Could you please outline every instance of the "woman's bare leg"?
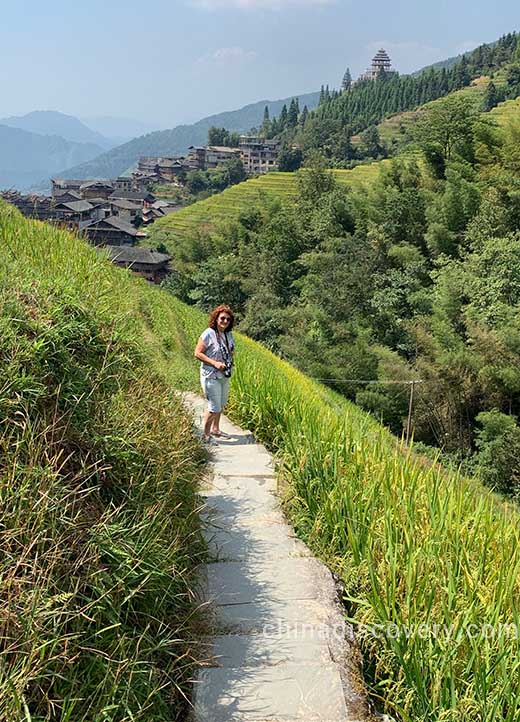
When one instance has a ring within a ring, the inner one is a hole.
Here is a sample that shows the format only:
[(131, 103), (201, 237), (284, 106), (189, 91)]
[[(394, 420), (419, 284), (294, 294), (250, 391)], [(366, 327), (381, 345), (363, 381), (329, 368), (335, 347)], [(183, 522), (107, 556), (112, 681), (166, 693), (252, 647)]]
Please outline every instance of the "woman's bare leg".
[(206, 438), (210, 437), (211, 433), (212, 426), (214, 422), (214, 418), (217, 414), (206, 409), (204, 416), (204, 435)]
[(217, 412), (213, 414), (213, 416), (212, 431), (216, 433), (220, 433), (220, 429), (219, 426), (220, 422), (221, 412)]

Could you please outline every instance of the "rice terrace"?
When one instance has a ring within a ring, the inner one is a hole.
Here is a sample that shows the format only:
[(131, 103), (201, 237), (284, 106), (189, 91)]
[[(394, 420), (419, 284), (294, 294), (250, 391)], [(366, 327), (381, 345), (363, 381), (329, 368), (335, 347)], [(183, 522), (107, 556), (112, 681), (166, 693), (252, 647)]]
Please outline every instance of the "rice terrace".
[[(189, 2), (156, 8), (145, 20), (137, 3), (86, 9), (59, 3), (45, 14), (30, 0), (30, 14), (9, 6), (0, 35), (18, 65), (0, 128), (0, 722), (519, 722), (520, 702), (520, 37), (513, 27), (517, 8), (507, 1), (499, 13), (487, 6), (371, 8), (368, 23), (363, 8), (310, 0)], [(117, 84), (105, 82), (108, 30), (120, 71)], [(28, 22), (38, 19), (40, 47), (27, 32)], [(61, 100), (68, 113), (43, 109)], [(301, 38), (314, 38), (302, 54)]]

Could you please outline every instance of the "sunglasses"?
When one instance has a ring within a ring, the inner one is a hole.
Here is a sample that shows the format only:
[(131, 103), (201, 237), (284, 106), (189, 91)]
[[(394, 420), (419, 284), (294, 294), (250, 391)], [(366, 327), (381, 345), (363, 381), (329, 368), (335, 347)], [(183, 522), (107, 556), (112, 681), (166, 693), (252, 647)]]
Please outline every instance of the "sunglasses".
[(231, 318), (229, 317), (220, 316), (219, 319), (221, 321), (231, 322)]

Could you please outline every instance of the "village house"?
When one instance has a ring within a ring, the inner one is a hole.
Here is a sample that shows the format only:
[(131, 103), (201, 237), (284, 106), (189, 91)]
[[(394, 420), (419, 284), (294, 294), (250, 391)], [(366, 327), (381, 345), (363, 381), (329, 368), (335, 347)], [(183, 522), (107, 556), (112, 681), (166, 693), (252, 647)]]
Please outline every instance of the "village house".
[(264, 174), (277, 169), (278, 158), (280, 143), (276, 138), (271, 140), (254, 136), (241, 135), (240, 140), (240, 155), (245, 170), (248, 175)]
[(129, 191), (137, 190), (134, 185), (133, 177), (122, 176), (117, 178), (112, 181), (115, 190)]
[(46, 221), (52, 219), (54, 211), (54, 203), (51, 198), (44, 196), (39, 196), (34, 194), (28, 195), (23, 195), (19, 192), (14, 190), (10, 190), (0, 193), (1, 197), (7, 202), (13, 205), (26, 217), (33, 218), (39, 220)]
[(127, 200), (110, 200), (110, 215), (119, 217), (129, 223), (134, 220), (139, 212), (141, 212), (142, 206), (138, 203)]
[(93, 221), (94, 206), (86, 200), (64, 201), (59, 200), (55, 205), (53, 218), (58, 221), (66, 222), (69, 228), (79, 228)]
[(114, 186), (110, 181), (94, 180), (89, 181), (85, 181), (80, 188), (80, 192), (84, 200), (88, 200), (91, 198), (99, 198), (108, 199), (114, 191)]
[(67, 179), (63, 179), (58, 178), (54, 179), (51, 179), (51, 194), (53, 198), (55, 198), (66, 191), (73, 191), (79, 194), (81, 200), (82, 198), (80, 191), (81, 186), (85, 183), (85, 180)]
[(206, 170), (217, 167), (222, 164), (232, 159), (240, 157), (240, 149), (223, 146), (208, 146), (202, 147), (190, 146), (187, 161), (191, 169), (200, 170)]
[(146, 234), (138, 230), (133, 225), (118, 217), (110, 216), (105, 218), (91, 223), (83, 227), (82, 231), (94, 245), (111, 245), (115, 246), (130, 245), (136, 244), (140, 238), (146, 237)]
[(54, 198), (57, 202), (72, 202), (82, 200), (82, 196), (79, 192), (71, 190), (56, 191)]
[(171, 257), (170, 255), (161, 253), (149, 248), (137, 248), (126, 246), (123, 247), (107, 245), (103, 250), (107, 252), (110, 259), (113, 263), (121, 267), (126, 268), (154, 283), (159, 284), (171, 271), (169, 264)]
[(170, 183), (174, 182), (185, 173), (191, 169), (185, 157), (181, 156), (166, 156), (164, 157), (141, 157), (138, 162), (138, 169), (133, 173), (133, 177), (138, 182), (145, 182)]

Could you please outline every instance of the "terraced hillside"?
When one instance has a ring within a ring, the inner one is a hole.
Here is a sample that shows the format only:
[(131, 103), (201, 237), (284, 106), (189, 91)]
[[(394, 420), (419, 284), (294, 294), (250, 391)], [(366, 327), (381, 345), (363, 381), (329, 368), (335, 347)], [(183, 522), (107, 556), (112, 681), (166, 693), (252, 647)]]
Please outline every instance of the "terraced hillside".
[(489, 116), (500, 125), (504, 125), (516, 118), (516, 119), (520, 118), (520, 97), (515, 99), (503, 102), (490, 111)]
[[(40, 223), (24, 220), (16, 211), (0, 204), (0, 228), (6, 249), (0, 262), (0, 409), (6, 422), (0, 436), (0, 497), (3, 503), (0, 539), (0, 619), (5, 639), (0, 652), (0, 720), (94, 720), (109, 719), (155, 722), (175, 720), (194, 653), (188, 620), (193, 614), (192, 576), (199, 551), (196, 506), (198, 455), (190, 424), (173, 390), (198, 387), (192, 347), (206, 320), (202, 313), (110, 264), (76, 237)], [(289, 515), (297, 531), (341, 577), (351, 621), (356, 624), (372, 691), (387, 712), (401, 720), (516, 722), (520, 716), (518, 625), (520, 558), (518, 507), (505, 503), (477, 483), (419, 461), (367, 414), (332, 391), (311, 380), (257, 344), (237, 334), (237, 365), (232, 384), (231, 414), (278, 453)]]
[[(151, 245), (175, 243), (176, 239), (180, 238), (197, 230), (206, 230), (217, 227), (221, 223), (232, 220), (264, 196), (288, 201), (296, 194), (296, 175), (292, 173), (282, 173), (278, 172), (252, 179), (232, 187), (221, 193), (187, 207), (178, 212), (156, 222), (150, 232), (149, 241)], [(381, 139), (390, 147), (404, 146), (410, 143), (412, 127), (423, 111), (444, 101), (439, 99), (425, 105), (420, 109), (396, 115), (383, 121), (378, 127)], [(390, 161), (383, 161), (359, 166), (351, 170), (333, 170), (335, 176), (340, 185), (351, 186), (371, 182), (376, 178), (381, 167)], [(475, 80), (471, 86), (450, 95), (473, 98), (476, 108), (480, 105), (489, 78), (482, 77)], [(489, 114), (498, 122), (503, 124), (520, 110), (520, 99), (503, 102)], [(353, 142), (361, 143), (360, 137), (353, 137)], [(407, 154), (413, 151), (403, 149)]]
[[(410, 142), (411, 138), (410, 131), (417, 120), (425, 110), (443, 102), (443, 98), (429, 102), (416, 110), (399, 113), (385, 119), (377, 125), (380, 138), (388, 148), (393, 148), (393, 150)], [(452, 93), (451, 96), (467, 97), (473, 98), (476, 105), (480, 104), (486, 87), (489, 81), (489, 77), (483, 76), (474, 80), (470, 86), (459, 91)], [(354, 146), (360, 146), (362, 142), (360, 134), (352, 137), (352, 142)]]
[[(222, 193), (189, 206), (156, 222), (150, 231), (149, 242), (153, 245), (160, 243), (174, 243), (175, 239), (198, 230), (213, 228), (224, 222), (237, 218), (242, 211), (246, 210), (263, 197), (277, 198), (288, 202), (296, 195), (296, 174), (275, 172), (249, 180), (227, 189)], [(351, 186), (372, 182), (378, 175), (381, 166), (390, 161), (359, 166), (351, 170), (335, 170), (334, 174), (340, 185)]]

